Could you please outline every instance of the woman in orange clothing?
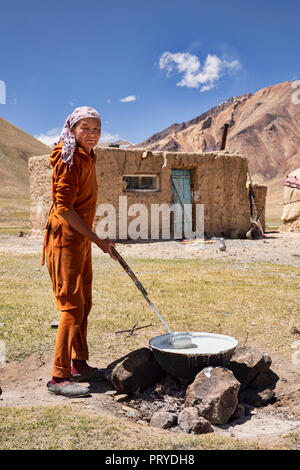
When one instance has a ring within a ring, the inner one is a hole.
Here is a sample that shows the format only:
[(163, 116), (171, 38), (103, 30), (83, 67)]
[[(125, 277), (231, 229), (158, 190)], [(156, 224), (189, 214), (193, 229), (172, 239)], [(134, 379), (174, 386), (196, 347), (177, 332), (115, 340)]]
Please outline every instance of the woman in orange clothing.
[(52, 186), (53, 202), (46, 226), (42, 265), (45, 254), (57, 307), (62, 312), (57, 335), (52, 371), (52, 378), (47, 385), (49, 392), (70, 397), (87, 396), (91, 390), (76, 383), (85, 380), (104, 380), (104, 370), (88, 366), (87, 325), (87, 318), (92, 306), (92, 271), (91, 242), (93, 242), (105, 252), (115, 259), (110, 249), (115, 245), (111, 240), (101, 240), (92, 230), (93, 222), (96, 210), (97, 192), (98, 188), (95, 169), (96, 155), (93, 150), (101, 136), (101, 120), (97, 111), (89, 107), (81, 107), (75, 109), (65, 122), (59, 143), (55, 145), (50, 156), (50, 162), (53, 167)]

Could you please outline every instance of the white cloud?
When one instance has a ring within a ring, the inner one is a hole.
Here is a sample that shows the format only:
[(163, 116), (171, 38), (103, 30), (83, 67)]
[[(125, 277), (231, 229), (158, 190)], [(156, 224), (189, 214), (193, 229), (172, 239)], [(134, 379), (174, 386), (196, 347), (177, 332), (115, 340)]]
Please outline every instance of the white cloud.
[(121, 139), (119, 135), (117, 134), (111, 134), (108, 132), (103, 131), (101, 135), (100, 143), (101, 142), (113, 142)]
[(107, 104), (110, 104), (111, 102), (110, 98), (109, 100), (108, 98), (106, 101)]
[(241, 65), (238, 60), (229, 61), (222, 59), (215, 55), (208, 54), (206, 58), (203, 66), (201, 66), (200, 61), (197, 56), (189, 53), (173, 53), (166, 51), (159, 57), (159, 66), (161, 70), (166, 69), (168, 78), (173, 71), (182, 74), (182, 79), (177, 84), (177, 86), (191, 88), (200, 88), (201, 93), (207, 91), (215, 87), (216, 82), (227, 72), (231, 71), (235, 71), (241, 68)]
[(60, 128), (53, 128), (44, 133), (37, 135), (34, 136), (35, 138), (43, 143), (48, 146), (52, 146), (58, 140), (60, 136)]
[(120, 102), (132, 102), (136, 101), (136, 97), (135, 95), (131, 95), (129, 96), (128, 96), (124, 98), (120, 99)]

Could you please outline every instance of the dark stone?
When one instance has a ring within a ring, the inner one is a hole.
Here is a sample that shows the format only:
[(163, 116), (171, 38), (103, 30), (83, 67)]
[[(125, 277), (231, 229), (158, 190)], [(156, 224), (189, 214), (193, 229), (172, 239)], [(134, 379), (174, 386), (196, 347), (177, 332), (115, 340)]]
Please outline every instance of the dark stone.
[(199, 415), (203, 417), (213, 424), (226, 424), (229, 420), (237, 407), (238, 401), (238, 395), (240, 388), (240, 384), (236, 379), (231, 371), (221, 367), (209, 367), (204, 369), (196, 375), (194, 382), (188, 386), (186, 393), (185, 407), (195, 407), (199, 410)]
[(231, 418), (232, 420), (239, 419), (245, 416), (246, 412), (245, 405), (241, 403), (238, 403), (238, 404), (235, 411), (234, 412)]
[(272, 389), (267, 389), (260, 391), (249, 388), (247, 388), (240, 393), (239, 398), (240, 401), (249, 405), (256, 407), (261, 407), (266, 405), (272, 401), (273, 401), (275, 397), (275, 393)]
[(151, 418), (150, 422), (150, 426), (164, 429), (168, 429), (175, 425), (177, 421), (177, 417), (176, 414), (164, 411), (156, 411)]
[(180, 413), (178, 417), (178, 424), (181, 430), (188, 433), (197, 434), (201, 434), (214, 432), (210, 422), (203, 417), (199, 416), (199, 410), (195, 407), (188, 407), (183, 409)]
[(147, 348), (142, 348), (132, 352), (108, 365), (106, 373), (106, 378), (115, 388), (120, 393), (130, 394), (134, 392), (139, 388), (145, 388), (153, 385), (161, 379), (164, 374), (164, 372), (156, 361), (151, 350)]
[(202, 126), (202, 130), (206, 129), (211, 127), (212, 122), (212, 118), (211, 116), (209, 117), (203, 122)]
[(268, 369), (268, 370), (257, 375), (257, 376), (249, 385), (250, 388), (258, 389), (259, 390), (263, 390), (267, 388), (274, 388), (276, 384), (279, 379), (279, 376), (270, 369)]
[(271, 358), (266, 354), (253, 347), (247, 346), (241, 346), (236, 349), (227, 367), (227, 368), (231, 370), (238, 381), (242, 384), (242, 388), (246, 388), (258, 375), (266, 371), (270, 366), (272, 362)]

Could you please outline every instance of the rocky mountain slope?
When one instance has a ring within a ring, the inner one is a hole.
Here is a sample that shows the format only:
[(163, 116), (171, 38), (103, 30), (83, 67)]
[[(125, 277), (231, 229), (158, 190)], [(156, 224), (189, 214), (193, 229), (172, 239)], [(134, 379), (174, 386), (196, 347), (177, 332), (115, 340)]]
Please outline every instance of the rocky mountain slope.
[(241, 96), (232, 98), (191, 120), (180, 124), (175, 124), (134, 146), (155, 150), (202, 152), (219, 149), (221, 144), (224, 124), (229, 124), (226, 148), (230, 153), (238, 152), (248, 156), (249, 168), (253, 180), (268, 185), (267, 216), (272, 217), (280, 217), (282, 209), (283, 183), (286, 174), (300, 166), (300, 104), (293, 103), (292, 96), (295, 92), (290, 81), (279, 84), (262, 89), (253, 95), (249, 93)]

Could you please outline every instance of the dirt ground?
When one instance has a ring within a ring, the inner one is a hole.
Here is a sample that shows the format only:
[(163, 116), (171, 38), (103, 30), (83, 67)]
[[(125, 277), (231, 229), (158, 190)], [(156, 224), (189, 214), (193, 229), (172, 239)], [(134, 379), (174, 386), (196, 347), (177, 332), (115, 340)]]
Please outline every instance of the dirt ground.
[[(288, 232), (268, 232), (265, 238), (257, 240), (251, 240), (231, 239), (225, 240), (226, 251), (219, 251), (220, 240), (216, 239), (206, 240), (197, 240), (197, 239), (182, 243), (178, 241), (131, 242), (129, 241), (118, 244), (118, 249), (123, 256), (133, 257), (169, 259), (199, 258), (204, 259), (219, 259), (244, 263), (253, 262), (268, 262), (293, 266), (300, 267), (300, 233)], [(42, 237), (28, 236), (23, 237), (9, 236), (0, 236), (0, 252), (31, 253), (41, 253), (42, 249)], [(100, 256), (105, 256), (98, 247), (93, 246), (94, 253)]]
[[(130, 402), (119, 402), (109, 393), (114, 389), (107, 381), (91, 384), (91, 396), (84, 398), (69, 399), (65, 397), (53, 395), (47, 391), (46, 384), (49, 379), (49, 369), (52, 362), (52, 352), (48, 352), (41, 356), (31, 356), (21, 362), (10, 363), (5, 365), (0, 365), (0, 372), (2, 388), (2, 394), (0, 398), (0, 407), (65, 405), (69, 403), (75, 404), (94, 415), (105, 416), (111, 416), (141, 422), (138, 417), (128, 417), (128, 405), (130, 408)], [(231, 422), (224, 426), (214, 426), (214, 432), (229, 437), (244, 439), (265, 441), (269, 445), (271, 441), (275, 443), (283, 436), (298, 429), (300, 425), (300, 375), (299, 366), (277, 355), (273, 360), (271, 368), (280, 378), (275, 390), (276, 394), (276, 402), (265, 407), (252, 409), (249, 415)], [(102, 358), (93, 355), (93, 365), (104, 366)], [(111, 335), (107, 334), (107, 343), (111, 341)], [(147, 422), (142, 422), (145, 427), (149, 426)], [(105, 361), (109, 362), (107, 356)]]
[[(265, 239), (253, 241), (245, 240), (225, 240), (227, 249), (224, 253), (219, 251), (219, 240), (211, 240), (211, 243), (195, 242), (184, 244), (174, 241), (146, 243), (122, 243), (117, 246), (123, 256), (147, 258), (192, 258), (234, 260), (241, 263), (263, 261), (300, 267), (300, 233), (268, 233)], [(276, 386), (276, 402), (265, 407), (253, 409), (248, 416), (232, 422), (225, 426), (214, 427), (215, 432), (241, 439), (256, 439), (270, 444), (270, 440), (274, 442), (300, 426), (300, 369), (298, 364), (280, 356), (272, 356), (272, 364), (271, 368), (280, 378)], [(41, 356), (33, 355), (22, 362), (18, 362), (0, 365), (0, 370), (2, 393), (0, 397), (0, 406), (35, 406), (58, 405), (70, 403), (70, 399), (50, 394), (46, 388), (46, 384), (49, 379), (49, 366), (52, 361), (52, 352), (46, 352)], [(120, 403), (115, 400), (110, 393), (112, 386), (107, 382), (93, 383), (90, 397), (74, 399), (71, 402), (94, 414), (120, 417), (133, 420), (138, 419), (126, 416), (129, 410), (123, 407), (131, 403)], [(42, 237), (25, 237), (0, 237), (0, 252), (29, 253), (41, 253)], [(109, 357), (109, 347), (107, 354), (103, 357), (94, 356), (92, 365), (103, 367), (116, 357)], [(105, 341), (109, 344), (115, 335), (106, 333)], [(99, 249), (95, 248), (95, 253), (102, 255)]]

